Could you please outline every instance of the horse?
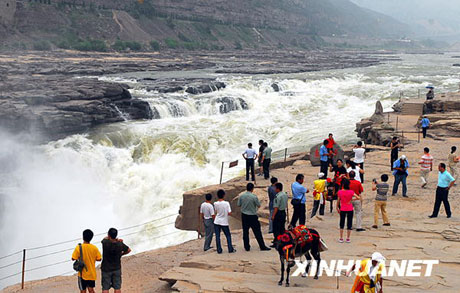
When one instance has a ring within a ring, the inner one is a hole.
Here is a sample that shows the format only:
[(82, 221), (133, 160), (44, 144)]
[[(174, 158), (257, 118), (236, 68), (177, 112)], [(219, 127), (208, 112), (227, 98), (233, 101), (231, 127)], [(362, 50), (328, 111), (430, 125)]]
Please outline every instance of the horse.
[[(284, 279), (285, 263), (287, 263), (286, 274), (286, 287), (289, 287), (289, 278), (290, 270), (295, 264), (295, 258), (298, 257), (305, 256), (308, 262), (305, 272), (301, 277), (306, 277), (310, 270), (312, 259), (311, 254), (316, 261), (316, 271), (314, 279), (318, 279), (318, 268), (321, 260), (320, 257), (321, 242), (319, 233), (313, 229), (309, 229), (302, 225), (289, 230), (286, 230), (284, 234), (278, 236), (277, 239), (276, 248), (279, 254), (281, 263), (281, 278), (277, 285), (282, 286)], [(302, 236), (299, 231), (304, 232)]]

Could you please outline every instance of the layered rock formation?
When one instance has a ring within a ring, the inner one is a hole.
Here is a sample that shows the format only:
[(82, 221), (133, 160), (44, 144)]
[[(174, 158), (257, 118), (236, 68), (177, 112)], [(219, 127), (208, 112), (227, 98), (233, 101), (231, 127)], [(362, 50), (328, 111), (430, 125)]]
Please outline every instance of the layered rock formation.
[(1, 83), (0, 90), (9, 94), (0, 96), (0, 126), (14, 132), (31, 132), (45, 140), (60, 138), (70, 134), (83, 132), (96, 125), (122, 121), (129, 119), (150, 119), (158, 117), (158, 113), (152, 112), (148, 103), (137, 99), (133, 99), (127, 88), (127, 86), (99, 81), (95, 79), (70, 79), (50, 76), (46, 78), (41, 77), (27, 77), (27, 79), (9, 79)]
[(377, 100), (375, 111), (373, 115), (369, 118), (364, 119), (357, 123), (356, 131), (358, 136), (367, 144), (382, 145), (388, 145), (394, 133), (393, 133), (395, 129), (388, 123), (385, 121), (385, 117), (383, 113), (383, 108), (381, 102)]

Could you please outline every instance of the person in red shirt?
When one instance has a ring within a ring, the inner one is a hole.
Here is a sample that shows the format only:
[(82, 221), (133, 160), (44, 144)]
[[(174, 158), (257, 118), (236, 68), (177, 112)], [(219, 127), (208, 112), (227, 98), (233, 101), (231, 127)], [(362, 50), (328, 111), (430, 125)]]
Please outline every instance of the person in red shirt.
[(350, 182), (350, 190), (353, 190), (359, 197), (359, 199), (352, 200), (353, 208), (356, 220), (356, 231), (361, 232), (366, 230), (362, 228), (362, 208), (363, 198), (362, 194), (364, 190), (362, 185), (360, 181), (354, 179), (356, 174), (354, 170), (349, 172)]
[(333, 164), (334, 149), (335, 141), (332, 133), (329, 133), (327, 141), (326, 149), (327, 147), (329, 154), (329, 166), (332, 166)]

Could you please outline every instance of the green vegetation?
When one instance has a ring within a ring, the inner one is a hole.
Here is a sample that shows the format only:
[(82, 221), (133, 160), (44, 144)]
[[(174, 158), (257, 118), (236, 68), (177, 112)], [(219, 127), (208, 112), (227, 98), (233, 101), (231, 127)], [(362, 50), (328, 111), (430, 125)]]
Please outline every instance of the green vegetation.
[(75, 34), (70, 32), (65, 34), (59, 39), (58, 39), (53, 42), (58, 48), (65, 49), (72, 49), (82, 51), (93, 51), (104, 52), (108, 50), (106, 43), (102, 40), (92, 39), (88, 39), (84, 40), (80, 38)]
[(74, 45), (73, 49), (75, 49), (81, 51), (92, 51), (105, 52), (107, 51), (107, 47), (105, 42), (101, 40), (94, 40), (88, 39), (90, 40), (81, 41)]
[(167, 47), (171, 49), (175, 49), (179, 47), (179, 44), (177, 40), (171, 38), (167, 38), (164, 40)]
[(160, 43), (158, 41), (154, 40), (153, 39), (150, 43), (151, 48), (155, 51), (159, 51), (160, 49)]
[(35, 42), (32, 46), (33, 50), (43, 51), (47, 51), (51, 50), (51, 44), (47, 41), (42, 40), (42, 41)]
[(132, 50), (133, 51), (140, 51), (142, 48), (142, 44), (139, 43), (134, 41), (126, 41), (118, 40), (110, 47), (113, 49), (117, 51), (125, 51), (128, 49)]
[(242, 50), (243, 48), (242, 44), (238, 41), (235, 41), (234, 44), (234, 49), (238, 50)]

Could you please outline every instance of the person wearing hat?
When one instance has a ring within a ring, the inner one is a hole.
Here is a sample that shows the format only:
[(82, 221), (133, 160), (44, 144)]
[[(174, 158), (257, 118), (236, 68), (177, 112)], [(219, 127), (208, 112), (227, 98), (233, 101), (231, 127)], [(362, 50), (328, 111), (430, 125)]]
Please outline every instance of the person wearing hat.
[[(379, 293), (383, 292), (383, 284), (382, 273), (384, 268), (384, 264), (385, 258), (382, 254), (378, 252), (374, 252), (370, 259), (366, 259), (361, 261), (359, 270), (352, 288), (351, 293), (362, 293), (360, 292), (369, 293)], [(355, 270), (356, 265), (353, 265), (351, 269), (347, 273), (348, 277), (351, 273), (351, 272)]]
[(434, 87), (430, 86), (427, 86), (429, 87), (425, 87), (428, 89), (429, 89), (429, 90), (426, 95), (426, 99), (429, 100), (433, 100), (434, 98)]
[(426, 115), (424, 115), (420, 123), (421, 123), (422, 132), (423, 134), (423, 138), (426, 138), (427, 133), (427, 129), (429, 128), (431, 124), (429, 119), (428, 119)]
[(326, 184), (325, 174), (321, 172), (318, 175), (318, 179), (314, 181), (314, 185), (313, 198), (314, 199), (313, 204), (311, 215), (311, 219), (312, 218), (316, 215), (319, 207), (319, 215), (324, 215), (325, 200)]
[(407, 186), (406, 179), (408, 175), (408, 171), (407, 170), (409, 167), (409, 163), (405, 155), (402, 155), (400, 159), (396, 160), (393, 165), (393, 174), (395, 178), (393, 187), (392, 196), (394, 196), (398, 193), (399, 184), (402, 183), (403, 187), (402, 186), (403, 192), (403, 197), (408, 197), (407, 194)]

